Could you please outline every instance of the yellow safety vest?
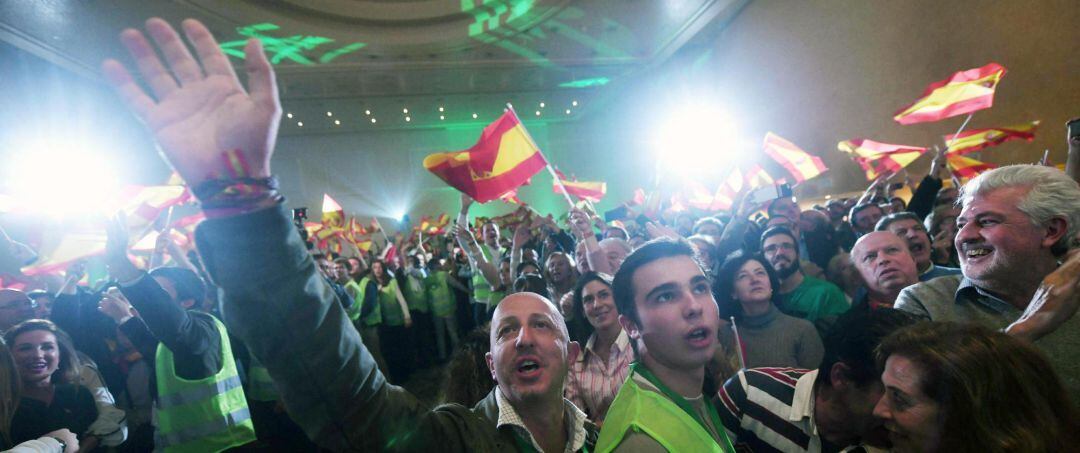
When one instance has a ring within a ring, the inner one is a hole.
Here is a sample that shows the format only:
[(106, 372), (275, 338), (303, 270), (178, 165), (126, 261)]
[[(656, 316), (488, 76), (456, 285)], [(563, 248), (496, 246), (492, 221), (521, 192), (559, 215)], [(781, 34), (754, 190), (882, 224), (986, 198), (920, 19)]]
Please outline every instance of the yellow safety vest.
[[(638, 432), (646, 434), (670, 452), (724, 452), (724, 448), (693, 418), (663, 394), (641, 388), (633, 379), (634, 373), (630, 373), (607, 412), (596, 446), (596, 451), (602, 453), (612, 452), (630, 431)], [(723, 430), (724, 426), (715, 426), (714, 429)]]
[(256, 440), (255, 431), (224, 325), (211, 315), (220, 335), (222, 366), (216, 375), (196, 380), (188, 380), (178, 377), (175, 370), (173, 353), (163, 344), (159, 344), (156, 354), (156, 372), (158, 395), (154, 408), (158, 425), (155, 431), (155, 451), (174, 452), (218, 452), (249, 443)]

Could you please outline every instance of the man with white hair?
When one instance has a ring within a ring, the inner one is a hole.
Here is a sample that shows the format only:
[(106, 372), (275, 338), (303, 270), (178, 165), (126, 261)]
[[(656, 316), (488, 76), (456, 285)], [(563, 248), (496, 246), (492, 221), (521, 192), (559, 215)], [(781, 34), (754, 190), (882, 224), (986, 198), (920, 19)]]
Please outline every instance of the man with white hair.
[(962, 211), (957, 220), (959, 230), (954, 243), (960, 256), (962, 275), (942, 277), (907, 288), (900, 293), (895, 307), (932, 320), (978, 323), (1030, 340), (1044, 351), (1076, 401), (1080, 399), (1080, 321), (1072, 316), (1076, 309), (1077, 279), (1080, 272), (1080, 254), (1071, 254), (1065, 259), (1070, 243), (1080, 228), (1080, 186), (1062, 172), (1050, 167), (1014, 164), (984, 173), (967, 183), (961, 190)]

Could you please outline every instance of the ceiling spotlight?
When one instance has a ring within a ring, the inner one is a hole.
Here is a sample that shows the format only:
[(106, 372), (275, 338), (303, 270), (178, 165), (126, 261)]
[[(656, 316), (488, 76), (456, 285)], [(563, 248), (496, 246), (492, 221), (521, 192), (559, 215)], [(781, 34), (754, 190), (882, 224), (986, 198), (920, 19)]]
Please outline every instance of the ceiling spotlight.
[(403, 112), (404, 114), (408, 114), (409, 112), (407, 108), (403, 108)]
[(477, 119), (478, 118), (478, 114), (477, 113), (473, 113), (472, 116), (473, 119)]
[(328, 117), (332, 117), (333, 116), (332, 112), (328, 111), (326, 113)]
[(441, 120), (445, 120), (445, 116), (444, 115), (440, 115), (439, 118)]
[(566, 109), (568, 110), (565, 110), (566, 115), (570, 115), (571, 114), (571, 110), (570, 109)]
[(573, 100), (571, 104), (575, 107), (578, 106), (578, 102), (575, 100)]
[(439, 108), (438, 106), (438, 111), (440, 112), (444, 112), (444, 107), (440, 106)]
[(407, 116), (405, 118), (406, 123), (407, 122), (411, 122), (411, 117)]
[(302, 121), (298, 121), (297, 124), (298, 127), (303, 127), (304, 123)]
[(365, 110), (365, 115), (371, 115), (371, 111), (369, 110)]
[(538, 109), (536, 112), (535, 110), (535, 115), (537, 116), (541, 116), (541, 113)]
[(340, 120), (334, 120), (334, 124), (336, 125), (340, 125), (341, 124)]
[(377, 123), (376, 118), (371, 118), (371, 123), (376, 123), (376, 121)]
[(541, 101), (539, 104), (540, 109), (545, 107), (545, 103)]
[(291, 119), (292, 117), (293, 119), (293, 114), (291, 113), (287, 113), (287, 118)]

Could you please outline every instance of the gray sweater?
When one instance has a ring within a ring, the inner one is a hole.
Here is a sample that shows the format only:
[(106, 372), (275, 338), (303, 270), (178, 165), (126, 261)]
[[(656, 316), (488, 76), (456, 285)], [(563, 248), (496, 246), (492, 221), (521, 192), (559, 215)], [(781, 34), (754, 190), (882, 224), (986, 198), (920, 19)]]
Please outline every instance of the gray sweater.
[[(743, 366), (747, 368), (762, 367), (789, 367), (807, 369), (815, 369), (819, 366), (824, 354), (823, 344), (814, 326), (808, 321), (781, 313), (774, 305), (770, 304), (769, 311), (762, 315), (750, 317), (744, 316), (736, 318), (737, 329), (743, 345), (746, 362)], [(731, 350), (735, 349), (733, 330), (729, 327), (720, 329), (721, 342)]]

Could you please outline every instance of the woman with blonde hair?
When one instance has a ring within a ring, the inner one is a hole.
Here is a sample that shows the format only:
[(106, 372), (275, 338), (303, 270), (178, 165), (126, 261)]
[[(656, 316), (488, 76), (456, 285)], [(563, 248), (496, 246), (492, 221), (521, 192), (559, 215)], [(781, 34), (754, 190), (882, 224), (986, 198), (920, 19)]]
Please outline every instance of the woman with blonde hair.
[(882, 377), (885, 393), (875, 408), (874, 415), (884, 420), (893, 444), (893, 451), (1049, 452), (1070, 451), (1080, 444), (1076, 411), (1059, 378), (1044, 356), (1032, 345), (1005, 334), (981, 326), (942, 322), (923, 322), (900, 330), (883, 340), (878, 351), (878, 359), (884, 370)]

